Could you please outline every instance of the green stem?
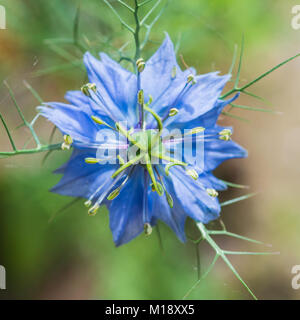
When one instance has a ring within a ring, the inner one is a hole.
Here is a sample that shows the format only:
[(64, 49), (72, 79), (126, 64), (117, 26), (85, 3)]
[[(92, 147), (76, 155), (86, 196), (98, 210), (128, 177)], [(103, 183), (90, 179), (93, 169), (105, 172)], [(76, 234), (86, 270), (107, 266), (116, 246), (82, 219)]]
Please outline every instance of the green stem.
[(12, 147), (14, 150), (15, 151), (17, 150), (12, 137), (8, 128), (4, 119), (0, 113), (0, 118), (3, 124), (8, 136), (11, 143)]
[(138, 0), (135, 0), (134, 17), (136, 25), (136, 27), (134, 33), (135, 44), (136, 48), (135, 57), (135, 61), (137, 61), (140, 57), (140, 41), (139, 37), (140, 27), (140, 23), (139, 19), (138, 12), (139, 7)]
[(232, 89), (228, 92), (221, 96), (220, 99), (224, 99), (230, 95), (236, 92), (242, 92), (257, 82), (271, 73), (282, 66), (291, 61), (295, 59), (300, 56), (300, 53), (280, 63), (266, 72), (256, 78), (240, 88), (236, 87)]
[(48, 151), (51, 150), (61, 150), (61, 144), (53, 144), (49, 145), (42, 145), (39, 147), (32, 149), (17, 150), (10, 152), (0, 152), (0, 158), (8, 157), (18, 155), (27, 154), (31, 154)]
[(210, 246), (214, 249), (216, 253), (216, 258), (214, 259), (217, 259), (217, 257), (221, 257), (223, 260), (231, 270), (238, 279), (244, 286), (250, 294), (256, 301), (258, 299), (257, 298), (248, 286), (241, 277), (228, 259), (226, 255), (226, 251), (222, 250), (212, 238), (210, 235), (209, 230), (207, 230), (205, 226), (200, 222), (196, 223), (196, 224), (198, 228), (202, 235), (203, 239), (207, 241)]
[(11, 98), (23, 122), (29, 129), (37, 145), (37, 148), (38, 150), (41, 146), (41, 144), (31, 124), (27, 122), (16, 100), (12, 90), (6, 81), (4, 81), (5, 86), (7, 87)]

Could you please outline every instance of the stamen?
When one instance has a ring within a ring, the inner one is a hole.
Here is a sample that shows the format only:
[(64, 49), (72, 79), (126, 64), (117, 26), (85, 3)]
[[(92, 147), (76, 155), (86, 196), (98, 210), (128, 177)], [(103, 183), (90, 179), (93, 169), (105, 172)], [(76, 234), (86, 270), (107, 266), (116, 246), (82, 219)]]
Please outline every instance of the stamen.
[(196, 180), (200, 177), (199, 176), (195, 169), (188, 169), (187, 171), (186, 169), (186, 174), (193, 178), (195, 180)]
[(96, 203), (95, 205), (88, 210), (88, 215), (91, 216), (95, 216), (100, 206), (98, 206), (100, 205)]
[(171, 78), (172, 80), (176, 78), (177, 72), (177, 68), (175, 65), (172, 69)]
[(169, 206), (171, 207), (169, 208), (173, 208), (173, 199), (171, 195), (169, 194), (163, 181), (163, 179), (160, 174), (157, 168), (155, 168), (155, 170), (161, 182), (163, 188), (165, 192), (167, 201)]
[(100, 118), (96, 116), (94, 116), (92, 115), (91, 117), (94, 122), (100, 125), (104, 125), (112, 129), (112, 130), (116, 130), (115, 129)]
[(169, 112), (169, 117), (172, 117), (178, 114), (179, 110), (176, 108), (171, 108)]
[(150, 236), (152, 232), (152, 228), (150, 224), (151, 223), (145, 223), (144, 226), (144, 231), (146, 235), (146, 236)]
[(114, 190), (108, 195), (107, 200), (113, 200), (120, 194), (121, 190), (128, 180), (131, 174), (132, 170), (131, 170), (129, 174), (126, 177), (119, 187)]
[(85, 158), (85, 162), (88, 164), (96, 164), (100, 162), (100, 161), (104, 161), (104, 160), (96, 158)]
[(227, 141), (231, 140), (232, 131), (229, 129), (223, 129), (223, 130), (219, 132), (219, 139), (222, 140)]
[(209, 196), (213, 197), (217, 197), (218, 195), (218, 193), (215, 189), (211, 188), (207, 188), (206, 190)]
[(204, 127), (197, 127), (190, 130), (190, 131), (184, 134), (185, 135), (190, 135), (197, 134), (206, 130), (205, 129)]
[[(110, 109), (107, 105), (105, 101), (100, 93), (97, 89), (96, 84), (92, 83), (89, 83), (81, 87), (81, 91), (88, 97), (96, 104), (99, 106), (101, 106), (109, 117), (114, 121), (115, 121), (114, 118), (113, 114), (112, 114)], [(100, 100), (98, 101), (94, 98), (96, 97), (93, 97), (92, 93), (96, 94), (94, 95)], [(102, 105), (98, 102), (100, 101), (102, 104)]]
[(119, 187), (117, 188), (110, 193), (107, 198), (107, 200), (112, 200), (116, 198), (120, 193), (121, 188)]
[(61, 146), (62, 150), (69, 150), (71, 145), (72, 145), (73, 141), (73, 140), (70, 135), (64, 135), (64, 141)]
[(107, 123), (105, 123), (105, 122), (98, 117), (96, 116), (91, 116), (92, 120), (98, 124), (102, 125)]
[[(160, 196), (164, 194), (164, 189), (162, 185), (158, 182), (157, 181), (157, 186), (159, 191), (158, 192), (158, 193)], [(156, 191), (155, 186), (152, 182), (151, 187), (152, 192), (156, 192), (157, 190)]]
[(185, 166), (189, 165), (187, 163), (183, 162), (180, 161), (168, 156), (164, 154), (157, 154), (153, 152), (152, 151), (151, 155), (160, 159), (165, 160), (169, 162), (170, 162), (180, 165)]
[(171, 209), (172, 208), (173, 208), (174, 203), (173, 200), (172, 196), (167, 192), (166, 193), (166, 198), (168, 203)]
[(145, 62), (143, 58), (141, 58), (137, 60), (136, 63), (138, 70), (139, 74), (140, 73), (145, 69)]
[(89, 97), (91, 97), (90, 90), (92, 90), (95, 94), (97, 90), (96, 84), (94, 83), (88, 83), (84, 85), (81, 88), (82, 93)]
[(92, 202), (89, 200), (88, 200), (84, 202), (84, 204), (87, 208), (91, 206)]
[(138, 95), (138, 103), (141, 105), (145, 104), (144, 103), (144, 92), (141, 88), (141, 90), (139, 90)]
[(191, 83), (193, 85), (197, 83), (197, 81), (194, 76), (193, 74), (192, 74), (188, 76), (187, 79), (187, 83)]

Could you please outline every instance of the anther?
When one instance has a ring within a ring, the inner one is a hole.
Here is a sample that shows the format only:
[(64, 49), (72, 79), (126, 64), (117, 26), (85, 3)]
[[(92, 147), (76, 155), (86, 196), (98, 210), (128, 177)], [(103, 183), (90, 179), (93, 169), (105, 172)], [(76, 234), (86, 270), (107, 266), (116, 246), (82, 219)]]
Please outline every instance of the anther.
[(64, 135), (64, 141), (61, 146), (62, 150), (69, 150), (71, 145), (72, 145), (73, 141), (73, 140), (70, 135)]
[(147, 236), (150, 236), (152, 232), (152, 228), (150, 224), (151, 223), (145, 223), (144, 226), (144, 231)]
[(102, 125), (106, 123), (98, 117), (96, 116), (91, 116), (92, 120), (98, 124)]
[(171, 79), (175, 79), (177, 74), (177, 67), (175, 66), (172, 68)]
[(218, 193), (215, 189), (211, 188), (207, 188), (206, 191), (207, 192), (209, 196), (213, 197), (217, 197), (218, 195)]
[(231, 139), (232, 131), (229, 129), (223, 129), (223, 130), (219, 132), (219, 139), (226, 141), (229, 141)]
[(90, 91), (88, 90), (92, 90), (95, 94), (97, 90), (96, 84), (92, 83), (88, 83), (84, 85), (81, 88), (82, 93), (89, 97), (91, 96)]
[(145, 62), (143, 58), (141, 58), (137, 60), (136, 63), (138, 70), (140, 73), (145, 69)]
[(108, 195), (107, 200), (112, 200), (116, 198), (120, 193), (120, 188), (117, 188), (114, 190)]
[(188, 169), (187, 171), (186, 169), (186, 174), (193, 178), (195, 180), (196, 180), (200, 177), (199, 176), (195, 169)]
[(100, 159), (94, 158), (85, 158), (85, 162), (88, 164), (96, 164), (100, 162)]
[(186, 135), (190, 135), (197, 134), (206, 130), (205, 129), (204, 127), (197, 127), (190, 130), (190, 131), (185, 134)]
[(143, 90), (139, 90), (138, 95), (138, 103), (141, 105), (145, 104), (144, 103), (144, 91)]
[(193, 85), (197, 83), (197, 81), (194, 76), (195, 75), (190, 74), (187, 78), (187, 83), (191, 83)]
[(152, 182), (151, 187), (152, 192), (157, 192), (161, 197), (164, 193), (164, 190), (162, 186), (159, 182), (156, 182), (157, 186), (157, 189), (156, 189), (154, 184)]
[(169, 117), (172, 117), (178, 114), (179, 110), (176, 108), (171, 108), (169, 112)]
[(168, 193), (166, 191), (166, 197), (168, 204), (170, 207), (171, 208), (173, 208), (173, 203), (174, 205), (173, 200), (172, 196)]
[(93, 216), (96, 215), (97, 212), (99, 208), (99, 206), (96, 202), (96, 204), (88, 210), (88, 214), (89, 216)]
[(87, 208), (91, 206), (92, 203), (91, 200), (88, 200), (84, 202), (84, 204)]

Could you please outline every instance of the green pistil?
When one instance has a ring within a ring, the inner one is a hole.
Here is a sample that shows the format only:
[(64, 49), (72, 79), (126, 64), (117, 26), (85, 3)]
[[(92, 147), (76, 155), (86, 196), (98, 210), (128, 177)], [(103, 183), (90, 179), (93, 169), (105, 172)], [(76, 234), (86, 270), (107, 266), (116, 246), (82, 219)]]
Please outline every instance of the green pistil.
[(112, 176), (112, 178), (114, 178), (122, 172), (127, 168), (134, 164), (144, 157), (145, 155), (146, 154), (142, 153), (141, 154), (135, 157), (124, 164), (117, 170), (116, 170)]
[(126, 137), (129, 141), (130, 142), (134, 145), (135, 145), (140, 149), (145, 152), (147, 152), (147, 148), (134, 139), (129, 133), (129, 131), (128, 131), (122, 127), (120, 123), (116, 123), (115, 125), (118, 131)]
[(162, 132), (163, 128), (163, 124), (161, 119), (158, 114), (146, 105), (144, 105), (144, 109), (152, 114), (152, 115), (155, 119), (157, 123), (159, 131), (160, 132)]
[(175, 163), (170, 163), (166, 165), (165, 170), (166, 175), (169, 176), (169, 172), (170, 168), (177, 165), (182, 166), (187, 166), (187, 165), (185, 162), (184, 164), (177, 162), (173, 162)]
[[(161, 136), (163, 129), (163, 124), (162, 120), (157, 113), (150, 108), (149, 105), (152, 101), (150, 97), (149, 103), (145, 104), (143, 92), (141, 89), (138, 94), (138, 104), (143, 107), (143, 111), (149, 112), (153, 116), (157, 123), (157, 128), (156, 132), (153, 130), (145, 130), (143, 125), (142, 130), (138, 132), (132, 132), (127, 130), (119, 123), (115, 124), (116, 129), (123, 135), (125, 136), (132, 146), (136, 146), (138, 148), (137, 155), (127, 162), (125, 164), (123, 159), (120, 160), (120, 168), (113, 173), (112, 178), (114, 178), (131, 166), (136, 164), (141, 160), (141, 164), (145, 166), (148, 172), (152, 182), (154, 191), (156, 191), (161, 197), (164, 193), (165, 187), (160, 184), (157, 180), (151, 162), (151, 158), (154, 157), (167, 161), (175, 165), (187, 166), (187, 163), (181, 162), (166, 155), (161, 141)], [(170, 195), (166, 193), (169, 205), (173, 207), (173, 202)], [(113, 198), (118, 195), (118, 192), (110, 194), (110, 198)]]
[(157, 182), (155, 176), (152, 165), (150, 162), (151, 161), (148, 153), (145, 155), (146, 167), (151, 179), (154, 186), (154, 188), (159, 195), (162, 195), (162, 191), (160, 187), (159, 187)]

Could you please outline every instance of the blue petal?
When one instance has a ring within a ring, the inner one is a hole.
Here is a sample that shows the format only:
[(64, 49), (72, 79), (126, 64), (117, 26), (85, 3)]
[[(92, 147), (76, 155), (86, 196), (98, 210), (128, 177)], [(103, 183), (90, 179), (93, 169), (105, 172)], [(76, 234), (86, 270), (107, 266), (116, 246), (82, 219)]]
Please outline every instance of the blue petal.
[(214, 127), (222, 111), (227, 105), (231, 103), (238, 98), (240, 94), (239, 93), (235, 95), (235, 96), (228, 100), (222, 100), (218, 99), (212, 108), (191, 121), (185, 122), (183, 122), (181, 117), (182, 117), (181, 113), (178, 114), (177, 118), (174, 118), (174, 121), (171, 123), (170, 128), (177, 127), (175, 128), (186, 129), (191, 129), (200, 126), (207, 128)]
[(117, 246), (124, 244), (136, 237), (142, 232), (144, 227), (143, 218), (143, 197), (144, 191), (143, 172), (144, 170), (141, 166), (134, 169), (132, 176), (121, 190), (121, 191), (118, 197), (113, 200), (110, 206), (110, 226), (113, 236), (114, 241)]
[(174, 210), (180, 210), (188, 215), (196, 221), (199, 221), (206, 224), (207, 223), (218, 218), (220, 211), (220, 207), (218, 199), (210, 196), (207, 194), (206, 189), (210, 187), (210, 183), (206, 183), (205, 179), (199, 182), (192, 179), (191, 177), (187, 176), (183, 169), (175, 166), (170, 171), (170, 175), (171, 179), (167, 179), (168, 190), (170, 194), (176, 196), (172, 199), (176, 201), (174, 201)]
[[(182, 72), (177, 63), (173, 44), (168, 35), (166, 33), (166, 38), (161, 46), (147, 62), (144, 70), (141, 74), (141, 86), (145, 93), (145, 99), (150, 95), (152, 95), (154, 103), (150, 107), (158, 113), (162, 107), (169, 105), (174, 102), (187, 81), (187, 75), (192, 73), (192, 70)], [(176, 69), (176, 77), (172, 79), (172, 73), (175, 67)]]
[(213, 141), (209, 141), (205, 142), (205, 171), (212, 171), (218, 167), (221, 163), (227, 160), (235, 158), (244, 158), (248, 156), (247, 150), (242, 147), (233, 141), (225, 141), (217, 139)]
[(95, 83), (100, 94), (103, 100), (104, 107), (111, 112), (117, 121), (128, 121), (130, 126), (136, 123), (135, 109), (136, 111), (137, 83), (136, 76), (116, 63), (104, 54), (101, 54), (102, 61), (95, 58), (88, 52), (84, 56), (84, 61), (90, 82)]
[(65, 98), (71, 105), (76, 106), (83, 110), (86, 113), (90, 115), (92, 115), (92, 111), (90, 107), (90, 99), (81, 92), (82, 91), (76, 90), (78, 91), (68, 91), (65, 96)]
[(106, 127), (102, 127), (95, 123), (87, 113), (79, 107), (61, 103), (50, 102), (46, 106), (38, 107), (42, 115), (53, 123), (63, 134), (67, 134), (71, 136), (74, 142), (73, 145), (81, 148), (84, 147), (98, 148), (101, 143), (112, 144), (116, 144), (116, 136), (113, 130)]
[(166, 125), (169, 130), (175, 129), (190, 129), (199, 126), (203, 126), (205, 129), (215, 125), (221, 112), (226, 105), (238, 98), (239, 94), (228, 100), (220, 100), (219, 97), (226, 83), (229, 79), (231, 75), (218, 76), (216, 72), (203, 75), (197, 77), (198, 81), (177, 103), (176, 107), (178, 108), (179, 112), (176, 116), (169, 118)]
[(57, 126), (63, 134), (67, 134), (71, 136), (73, 140), (77, 140), (83, 142), (90, 143), (96, 140), (96, 135), (98, 130), (97, 126), (87, 113), (77, 107), (66, 104), (60, 103), (50, 102), (45, 106), (39, 107), (41, 114)]
[[(107, 180), (111, 180), (111, 176), (116, 169), (116, 165), (101, 165), (97, 164), (93, 165), (85, 163), (84, 159), (88, 157), (95, 157), (95, 153), (91, 150), (87, 149), (85, 150), (81, 150), (75, 149), (72, 154), (71, 159), (54, 173), (64, 174), (64, 175), (57, 185), (52, 188), (51, 191), (62, 195), (76, 197), (88, 198)], [(98, 197), (102, 192), (106, 191), (104, 186), (97, 194)]]
[(175, 233), (182, 242), (186, 242), (185, 230), (184, 232), (185, 222), (187, 217), (186, 213), (182, 210), (180, 206), (176, 205), (177, 200), (175, 197), (175, 204), (172, 210), (164, 196), (160, 196), (155, 192), (150, 191), (151, 193), (149, 196), (149, 212), (151, 212), (152, 216), (155, 220), (159, 219), (169, 226)]
[(217, 178), (210, 172), (207, 172), (200, 174), (198, 179), (196, 180), (200, 183), (208, 188), (213, 188), (213, 189), (221, 191), (221, 190), (225, 190), (227, 189), (227, 185), (221, 180)]

